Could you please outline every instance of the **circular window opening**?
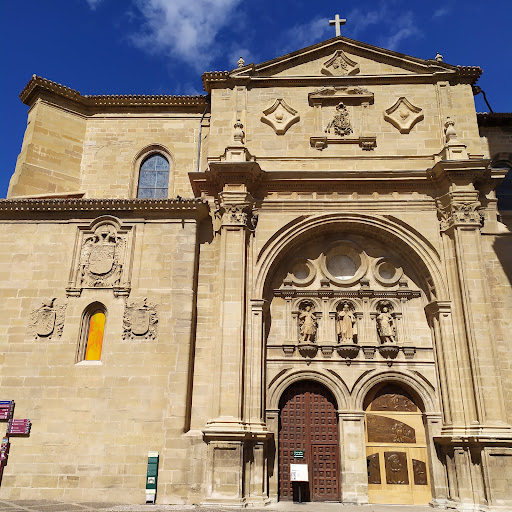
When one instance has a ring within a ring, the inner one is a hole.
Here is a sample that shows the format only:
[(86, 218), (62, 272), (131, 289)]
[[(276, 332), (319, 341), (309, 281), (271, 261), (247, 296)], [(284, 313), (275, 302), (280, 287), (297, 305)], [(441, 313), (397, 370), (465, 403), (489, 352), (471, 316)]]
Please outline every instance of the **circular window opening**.
[(342, 254), (332, 256), (327, 263), (327, 268), (330, 274), (336, 278), (341, 279), (349, 279), (355, 275), (357, 270), (356, 263), (349, 256)]
[(383, 262), (379, 267), (379, 275), (384, 279), (391, 279), (395, 276), (396, 270), (394, 266), (387, 262)]
[(310, 270), (308, 266), (305, 262), (301, 262), (294, 265), (293, 270), (293, 274), (296, 279), (302, 280), (306, 279), (309, 275), (310, 274)]

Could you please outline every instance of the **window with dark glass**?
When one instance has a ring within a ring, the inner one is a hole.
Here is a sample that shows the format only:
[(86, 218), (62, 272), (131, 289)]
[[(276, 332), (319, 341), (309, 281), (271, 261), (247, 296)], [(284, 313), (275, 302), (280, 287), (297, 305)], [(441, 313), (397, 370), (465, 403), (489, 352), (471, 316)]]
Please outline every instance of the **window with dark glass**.
[(169, 167), (169, 163), (167, 159), (160, 154), (153, 154), (144, 160), (140, 168), (138, 189), (137, 198), (144, 198), (162, 199), (168, 197)]

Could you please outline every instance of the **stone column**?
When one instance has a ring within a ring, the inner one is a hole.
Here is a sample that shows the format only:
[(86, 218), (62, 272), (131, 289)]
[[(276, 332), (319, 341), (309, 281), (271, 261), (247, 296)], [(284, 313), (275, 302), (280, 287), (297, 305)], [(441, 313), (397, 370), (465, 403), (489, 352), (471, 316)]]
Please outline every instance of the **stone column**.
[(364, 425), (364, 412), (338, 412), (340, 437), (341, 476), (342, 502), (345, 504), (358, 504), (356, 505), (368, 504), (368, 481), (366, 461), (366, 449)]
[(207, 497), (204, 504), (235, 506), (262, 505), (266, 499), (266, 456), (265, 443), (269, 435), (263, 423), (262, 412), (263, 325), (262, 321), (263, 301), (253, 301), (249, 309), (247, 297), (247, 274), (248, 246), (257, 221), (252, 211), (253, 200), (250, 193), (260, 171), (259, 166), (253, 162), (245, 161), (246, 149), (239, 143), (244, 134), (240, 127), (235, 126), (235, 145), (226, 149), (226, 161), (211, 162), (207, 178), (221, 189), (217, 194), (219, 208), (215, 214), (220, 242), (218, 286), (219, 305), (218, 312), (218, 331), (214, 352), (216, 373), (212, 378), (212, 416), (203, 430), (204, 438), (208, 445), (207, 476)]
[(447, 148), (444, 160), (439, 162), (431, 169), (430, 176), (438, 190), (437, 204), (441, 235), (441, 244), (450, 301), (436, 300), (427, 305), (426, 311), (434, 336), (444, 423), (439, 436), (433, 437), (444, 454), (447, 474), (449, 506), (462, 510), (479, 510), (486, 505), (487, 495), (490, 491), (485, 481), (486, 463), (482, 458), (482, 450), (497, 443), (512, 444), (512, 431), (506, 420), (501, 379), (494, 342), (494, 327), (492, 321), (492, 303), (488, 288), (481, 239), (482, 219), (480, 215), (479, 187), (486, 186), (493, 176), (493, 170), (487, 168), (488, 161), (466, 160), (453, 143), (453, 123), (447, 123)]
[(273, 438), (268, 443), (267, 448), (269, 479), (269, 498), (274, 503), (278, 501), (279, 472), (278, 459), (279, 433), (279, 410), (266, 410), (266, 421), (269, 432), (273, 434)]

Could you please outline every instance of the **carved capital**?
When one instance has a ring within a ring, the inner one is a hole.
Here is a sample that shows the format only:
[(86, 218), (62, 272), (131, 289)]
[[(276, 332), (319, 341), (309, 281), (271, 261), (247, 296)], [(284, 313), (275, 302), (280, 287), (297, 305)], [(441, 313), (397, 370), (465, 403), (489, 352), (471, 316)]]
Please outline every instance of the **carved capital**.
[(224, 205), (217, 209), (214, 213), (216, 227), (216, 231), (220, 231), (222, 227), (236, 227), (245, 228), (253, 232), (256, 228), (258, 220), (258, 215), (251, 208), (250, 204), (244, 203), (242, 204), (238, 204)]
[(453, 227), (461, 226), (478, 228), (482, 226), (483, 218), (479, 211), (481, 205), (479, 201), (452, 201), (448, 204), (443, 205), (439, 200), (438, 202), (438, 215), (440, 223), (440, 227), (441, 231), (445, 231)]

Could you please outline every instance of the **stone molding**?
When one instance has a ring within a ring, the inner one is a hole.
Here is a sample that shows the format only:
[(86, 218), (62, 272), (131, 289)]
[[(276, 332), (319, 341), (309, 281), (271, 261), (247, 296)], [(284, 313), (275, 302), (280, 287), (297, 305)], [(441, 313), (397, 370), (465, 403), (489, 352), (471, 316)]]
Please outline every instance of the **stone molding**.
[(78, 199), (74, 198), (50, 199), (43, 198), (33, 199), (24, 198), (20, 199), (0, 199), (0, 217), (5, 218), (16, 218), (23, 214), (37, 214), (43, 212), (60, 212), (64, 213), (79, 212), (106, 212), (113, 211), (155, 216), (167, 218), (171, 217), (184, 218), (192, 218), (199, 220), (207, 216), (209, 209), (208, 203), (198, 198), (190, 199)]
[(96, 110), (105, 110), (114, 107), (127, 107), (141, 109), (154, 108), (160, 110), (164, 107), (169, 108), (180, 109), (187, 108), (202, 113), (209, 102), (206, 95), (183, 96), (177, 95), (83, 95), (78, 91), (39, 76), (34, 75), (24, 88), (19, 96), (23, 103), (30, 105), (39, 97), (43, 94), (50, 94), (51, 96), (60, 97), (74, 102), (87, 109)]

